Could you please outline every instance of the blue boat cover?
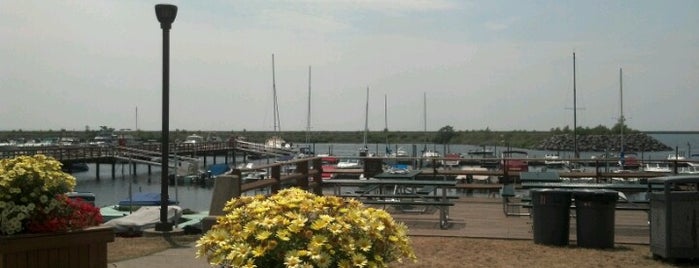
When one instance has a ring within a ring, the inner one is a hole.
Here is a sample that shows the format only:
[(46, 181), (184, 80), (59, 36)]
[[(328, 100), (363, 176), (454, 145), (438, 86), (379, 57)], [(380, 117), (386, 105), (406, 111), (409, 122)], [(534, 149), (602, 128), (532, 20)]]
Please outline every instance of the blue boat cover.
[(226, 164), (215, 164), (211, 166), (210, 167), (208, 171), (211, 173), (212, 176), (216, 176), (224, 173), (228, 171), (231, 168)]
[[(118, 202), (119, 206), (131, 206), (129, 205), (138, 206), (157, 206), (161, 205), (161, 194), (153, 192), (141, 192), (132, 194), (132, 201), (127, 198)], [(173, 205), (178, 203), (169, 199), (169, 205)]]
[(282, 155), (284, 156), (279, 156), (277, 159), (277, 161), (281, 162), (282, 161), (289, 161), (293, 159), (295, 157), (292, 155)]

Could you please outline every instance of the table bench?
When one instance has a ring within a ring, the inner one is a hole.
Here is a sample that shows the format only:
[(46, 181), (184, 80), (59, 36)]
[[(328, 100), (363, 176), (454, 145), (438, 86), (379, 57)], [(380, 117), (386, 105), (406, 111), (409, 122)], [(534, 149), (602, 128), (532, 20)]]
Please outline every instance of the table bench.
[[(437, 207), (440, 212), (440, 229), (448, 229), (450, 225), (449, 218), (449, 207), (454, 206), (454, 202), (448, 200), (458, 198), (458, 196), (447, 195), (447, 189), (455, 187), (456, 181), (419, 180), (409, 179), (379, 179), (357, 180), (340, 180), (332, 179), (321, 182), (326, 185), (332, 185), (334, 188), (334, 195), (349, 198), (356, 198), (365, 204), (382, 205), (390, 205), (403, 212), (417, 212), (424, 213), (429, 206)], [(360, 186), (359, 190), (352, 192), (343, 192), (341, 188), (347, 186)], [(384, 192), (386, 186), (392, 187), (392, 192)], [(424, 209), (415, 209), (411, 206), (422, 206)], [(441, 194), (437, 192), (441, 189)]]

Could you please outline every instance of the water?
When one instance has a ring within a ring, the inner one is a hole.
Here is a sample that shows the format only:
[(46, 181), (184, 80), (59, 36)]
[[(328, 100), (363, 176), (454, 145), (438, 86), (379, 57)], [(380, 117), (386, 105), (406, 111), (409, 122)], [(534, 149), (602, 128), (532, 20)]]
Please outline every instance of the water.
[[(129, 188), (132, 193), (141, 192), (160, 192), (160, 169), (154, 166), (149, 176), (146, 165), (137, 164), (137, 173), (133, 175), (128, 165), (116, 165), (116, 179), (111, 179), (111, 165), (100, 165), (100, 180), (95, 180), (95, 164), (89, 164), (90, 171), (72, 174), (78, 179), (76, 190), (90, 192), (96, 194), (96, 205), (101, 206), (109, 206), (129, 197)], [(212, 187), (186, 184), (177, 186), (170, 185), (168, 191), (172, 199), (177, 199), (182, 207), (197, 210), (208, 210), (211, 201)], [(671, 147), (676, 148), (686, 155), (690, 153), (699, 153), (699, 134), (653, 134), (651, 136)], [(319, 154), (331, 153), (340, 156), (356, 156), (359, 148), (364, 146), (360, 144), (316, 144), (311, 147)], [(468, 145), (451, 145), (447, 148), (441, 145), (430, 145), (426, 147), (432, 150), (465, 153), (471, 150), (477, 150), (483, 147)], [(425, 146), (424, 144), (391, 144), (389, 149), (394, 150), (401, 147), (411, 155), (419, 155)], [(673, 151), (665, 152), (648, 152), (638, 155), (646, 159), (666, 159)], [(512, 148), (527, 151), (532, 158), (541, 158), (550, 151), (529, 150), (518, 148)], [(382, 144), (368, 144), (369, 150), (383, 155), (386, 146)], [(581, 157), (586, 158), (599, 153), (595, 152), (581, 152)], [(572, 152), (560, 152), (561, 156), (565, 158), (572, 157)], [(503, 147), (487, 147), (495, 151), (501, 151)], [(207, 163), (213, 163), (213, 157), (207, 157)], [(216, 163), (223, 163), (223, 157), (219, 157)], [(267, 163), (273, 160), (259, 160), (259, 163)], [(238, 158), (237, 163), (242, 162)]]

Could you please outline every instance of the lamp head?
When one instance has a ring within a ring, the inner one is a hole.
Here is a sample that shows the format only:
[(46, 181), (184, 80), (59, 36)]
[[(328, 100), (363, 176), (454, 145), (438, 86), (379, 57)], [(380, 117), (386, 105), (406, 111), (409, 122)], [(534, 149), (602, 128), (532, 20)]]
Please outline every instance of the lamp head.
[(168, 31), (171, 27), (171, 25), (175, 19), (177, 14), (177, 6), (169, 4), (155, 4), (155, 10), (156, 16), (161, 25), (161, 28)]

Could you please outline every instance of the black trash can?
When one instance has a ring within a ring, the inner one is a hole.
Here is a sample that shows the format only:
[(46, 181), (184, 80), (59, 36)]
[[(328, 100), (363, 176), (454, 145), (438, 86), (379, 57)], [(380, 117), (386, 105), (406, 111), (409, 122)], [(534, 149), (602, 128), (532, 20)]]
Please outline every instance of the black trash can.
[(592, 248), (614, 248), (615, 211), (618, 198), (618, 191), (602, 189), (596, 189), (594, 190), (582, 190), (573, 192), (573, 198), (575, 199), (576, 213), (576, 226), (577, 244), (579, 247)]
[(569, 226), (570, 216), (569, 218), (571, 199), (571, 192), (563, 189), (534, 189), (530, 192), (532, 200), (532, 208), (534, 236), (534, 242), (538, 244), (560, 246), (567, 246), (569, 242)]

